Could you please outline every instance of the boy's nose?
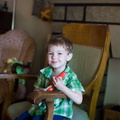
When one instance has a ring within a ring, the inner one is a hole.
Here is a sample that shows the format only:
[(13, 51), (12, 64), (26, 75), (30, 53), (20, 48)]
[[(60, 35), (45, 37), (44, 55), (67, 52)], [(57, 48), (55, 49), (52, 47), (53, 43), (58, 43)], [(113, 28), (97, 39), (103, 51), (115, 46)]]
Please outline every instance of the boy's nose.
[(56, 54), (53, 54), (52, 58), (54, 59), (58, 56)]

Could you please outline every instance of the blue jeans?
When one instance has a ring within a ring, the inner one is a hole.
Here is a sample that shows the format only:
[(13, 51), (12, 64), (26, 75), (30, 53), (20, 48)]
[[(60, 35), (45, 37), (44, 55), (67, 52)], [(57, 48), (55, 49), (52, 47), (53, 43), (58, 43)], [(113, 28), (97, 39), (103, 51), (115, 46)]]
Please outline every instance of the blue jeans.
[[(42, 115), (34, 117), (30, 116), (30, 115), (27, 111), (23, 113), (22, 114), (21, 116), (16, 118), (15, 120), (44, 120), (44, 115)], [(64, 120), (65, 117), (57, 115), (54, 115), (53, 120)]]

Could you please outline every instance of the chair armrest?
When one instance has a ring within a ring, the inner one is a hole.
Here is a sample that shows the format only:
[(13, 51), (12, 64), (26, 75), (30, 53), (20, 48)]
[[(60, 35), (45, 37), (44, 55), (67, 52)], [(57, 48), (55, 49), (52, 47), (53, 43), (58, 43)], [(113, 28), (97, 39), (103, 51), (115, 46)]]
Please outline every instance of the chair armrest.
[(27, 75), (23, 74), (25, 75), (21, 74), (0, 74), (0, 79), (9, 79), (7, 80), (14, 79), (37, 79), (37, 76), (39, 75)]
[(44, 100), (46, 103), (46, 108), (47, 106), (46, 111), (46, 112), (44, 120), (52, 120), (53, 119), (54, 105), (54, 98), (67, 98), (67, 96), (65, 94), (57, 92), (38, 92), (36, 91), (31, 93), (27, 96), (27, 100), (32, 103), (36, 105), (37, 105), (42, 101), (40, 100)]
[(47, 91), (43, 92), (39, 92), (35, 91), (31, 93), (27, 96), (27, 100), (32, 103), (38, 105), (39, 104), (41, 100), (47, 100), (48, 102), (48, 99), (53, 99), (54, 101), (54, 98), (67, 98), (67, 96), (65, 94), (57, 92), (45, 92)]

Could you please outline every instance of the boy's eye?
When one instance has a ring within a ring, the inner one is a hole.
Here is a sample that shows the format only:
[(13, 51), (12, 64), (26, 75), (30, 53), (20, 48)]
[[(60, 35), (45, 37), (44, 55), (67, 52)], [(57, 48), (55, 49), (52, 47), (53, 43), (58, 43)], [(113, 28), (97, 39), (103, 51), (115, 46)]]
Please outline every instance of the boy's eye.
[(49, 51), (48, 55), (52, 55), (54, 53), (50, 52)]
[(62, 55), (62, 53), (58, 53), (58, 55)]

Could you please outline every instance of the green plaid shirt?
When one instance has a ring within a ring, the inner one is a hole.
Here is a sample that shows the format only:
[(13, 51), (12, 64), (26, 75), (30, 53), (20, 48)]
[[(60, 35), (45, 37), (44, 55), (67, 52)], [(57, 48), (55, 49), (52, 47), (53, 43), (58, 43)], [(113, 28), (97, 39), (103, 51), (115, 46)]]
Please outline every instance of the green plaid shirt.
[[(67, 99), (55, 98), (54, 101), (54, 115), (58, 115), (63, 116), (67, 118), (71, 119), (73, 114), (72, 107), (73, 101), (69, 99)], [(84, 92), (84, 89), (78, 79), (75, 73), (71, 70), (69, 66), (67, 65), (66, 69), (65, 70), (66, 74), (64, 78), (63, 77), (63, 82), (67, 87), (73, 91), (79, 91)], [(41, 70), (40, 69), (40, 74), (37, 81), (35, 82), (34, 87), (39, 88), (45, 88), (49, 86), (50, 84), (51, 79), (52, 81), (52, 75), (53, 69), (51, 67), (47, 67), (45, 68)], [(37, 106), (33, 105), (29, 111), (29, 112), (31, 116), (35, 116), (45, 114), (46, 110), (46, 106), (44, 102), (41, 102), (43, 103), (39, 106)], [(56, 91), (58, 91), (57, 88)]]

